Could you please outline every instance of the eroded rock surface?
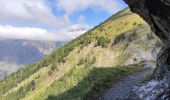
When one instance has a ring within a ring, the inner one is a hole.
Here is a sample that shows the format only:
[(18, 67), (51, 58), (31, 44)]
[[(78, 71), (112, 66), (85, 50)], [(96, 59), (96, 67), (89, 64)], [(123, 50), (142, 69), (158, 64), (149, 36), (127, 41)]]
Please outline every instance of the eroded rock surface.
[[(169, 93), (170, 85), (170, 46), (170, 0), (124, 0), (129, 6), (132, 12), (134, 12), (141, 16), (151, 27), (152, 29), (155, 33), (162, 41), (164, 44), (164, 45), (160, 51), (157, 56), (157, 60), (156, 65), (157, 67), (154, 72), (154, 76), (159, 80), (158, 83), (160, 85), (162, 81), (164, 84), (162, 84), (164, 86), (160, 86), (157, 90), (157, 88), (155, 88), (152, 90), (156, 92), (152, 93), (153, 96), (154, 94), (154, 99), (160, 99), (165, 98), (169, 100), (170, 98), (170, 91)], [(150, 96), (148, 93), (148, 97)], [(165, 87), (167, 88), (162, 88)], [(166, 83), (166, 87), (165, 85)], [(159, 91), (160, 90), (162, 91)]]
[(170, 0), (125, 0), (126, 2), (129, 6), (132, 12), (134, 12), (138, 14), (150, 25), (152, 29), (155, 33), (156, 35), (160, 37), (162, 41), (167, 42), (169, 39), (170, 41), (170, 13), (169, 9), (170, 11), (170, 6), (169, 4)]
[(135, 86), (134, 88), (134, 92), (143, 100), (169, 100), (170, 96), (169, 94), (170, 90), (168, 88), (168, 83), (167, 85), (168, 81), (167, 83), (167, 77), (165, 77), (165, 78), (159, 81), (157, 80), (152, 80), (145, 84), (141, 86)]

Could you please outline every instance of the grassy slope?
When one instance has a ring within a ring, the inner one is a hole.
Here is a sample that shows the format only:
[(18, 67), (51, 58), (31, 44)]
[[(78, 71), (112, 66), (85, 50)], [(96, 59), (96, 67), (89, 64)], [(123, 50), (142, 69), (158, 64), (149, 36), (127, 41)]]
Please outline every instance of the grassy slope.
[[(111, 78), (115, 81), (130, 73), (143, 69), (140, 67), (142, 66), (124, 67), (112, 68), (124, 63), (130, 55), (124, 52), (125, 48), (133, 41), (129, 41), (129, 37), (133, 36), (134, 30), (138, 30), (139, 27), (143, 28), (144, 27), (148, 28), (147, 24), (140, 18), (135, 14), (132, 13), (127, 9), (117, 14), (118, 15), (113, 16), (100, 25), (91, 30), (85, 34), (66, 44), (50, 55), (46, 57), (39, 62), (31, 65), (26, 68), (22, 69), (15, 73), (7, 77), (0, 82), (0, 94), (2, 98), (8, 100), (12, 99), (14, 100), (20, 99), (33, 100), (31, 99), (37, 100), (59, 98), (66, 97), (63, 99), (81, 99), (88, 95), (95, 87), (99, 85), (104, 83)], [(124, 41), (118, 41), (118, 43), (113, 46), (113, 42), (117, 36), (125, 33), (128, 39)]]

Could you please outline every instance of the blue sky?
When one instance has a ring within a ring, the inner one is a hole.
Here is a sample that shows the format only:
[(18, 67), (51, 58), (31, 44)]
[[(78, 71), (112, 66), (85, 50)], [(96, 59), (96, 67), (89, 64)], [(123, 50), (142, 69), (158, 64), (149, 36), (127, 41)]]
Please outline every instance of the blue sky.
[[(75, 12), (69, 16), (70, 19), (72, 24), (77, 24), (82, 23), (80, 19), (80, 17), (84, 16), (83, 17), (84, 21), (85, 22), (89, 25), (92, 26), (92, 27), (97, 25), (102, 22), (108, 18), (116, 12), (128, 6), (121, 0), (115, 0), (116, 1), (119, 7), (119, 8), (114, 10), (113, 8), (110, 13), (109, 11), (108, 11), (104, 9), (101, 9), (99, 5), (99, 7), (86, 7), (85, 9)], [(59, 1), (56, 0), (46, 0), (52, 8), (53, 9), (53, 13), (57, 16), (64, 16), (64, 14), (66, 13), (62, 8), (62, 10), (58, 7), (56, 7), (55, 3)], [(113, 1), (115, 1), (113, 0), (111, 0)], [(105, 6), (107, 6), (106, 4)], [(75, 1), (76, 3), (76, 0)]]
[[(0, 3), (1, 8), (0, 13), (0, 37), (6, 39), (10, 38), (17, 39), (41, 40), (56, 41), (64, 41), (72, 39), (78, 36), (86, 31), (102, 22), (117, 12), (123, 9), (128, 6), (121, 0), (1, 0)], [(78, 30), (79, 31), (74, 31), (74, 30)]]

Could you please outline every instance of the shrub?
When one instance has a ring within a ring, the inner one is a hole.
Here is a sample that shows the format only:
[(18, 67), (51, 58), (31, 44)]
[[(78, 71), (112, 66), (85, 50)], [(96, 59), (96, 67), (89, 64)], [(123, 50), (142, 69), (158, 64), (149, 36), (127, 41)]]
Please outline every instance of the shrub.
[(100, 32), (104, 31), (104, 30), (101, 26), (99, 29)]
[(134, 26), (138, 24), (136, 23), (135, 21), (133, 24)]
[(126, 39), (126, 37), (124, 33), (121, 34), (115, 37), (113, 45), (114, 44), (116, 44)]
[(81, 58), (78, 63), (77, 65), (79, 65), (77, 66), (83, 65), (85, 60), (82, 58)]
[(138, 35), (135, 30), (131, 35), (128, 36), (128, 41), (133, 41), (137, 39)]
[(154, 38), (154, 37), (153, 33), (149, 33), (151, 34), (147, 34), (148, 41), (149, 40), (155, 39)]
[[(127, 41), (131, 41), (129, 42), (136, 40), (138, 36), (138, 35), (135, 30), (133, 33), (129, 35), (125, 35), (125, 33), (123, 33), (119, 35), (116, 36), (112, 45), (114, 45), (118, 43), (126, 40)], [(128, 45), (128, 44), (127, 43), (127, 45)]]
[(95, 55), (92, 59), (91, 64), (94, 64), (96, 62), (96, 58)]
[(138, 26), (142, 26), (144, 24), (140, 23), (139, 22)]
[(125, 25), (128, 25), (128, 22), (125, 22)]
[(162, 44), (161, 42), (157, 40), (155, 44), (157, 48), (159, 48), (163, 45)]
[(36, 88), (35, 87), (36, 84), (34, 80), (31, 81), (31, 82), (25, 85), (20, 87), (17, 91), (13, 91), (8, 94), (8, 95), (3, 98), (0, 99), (4, 100), (18, 100), (26, 95), (27, 92), (32, 91)]
[(53, 71), (57, 69), (57, 65), (54, 61), (54, 63), (52, 63), (51, 67), (51, 71)]
[(52, 75), (52, 71), (50, 69), (48, 72), (49, 76)]
[(105, 37), (100, 37), (98, 38), (97, 39), (97, 46), (106, 47), (107, 47), (110, 41), (109, 40), (104, 38)]
[(35, 84), (36, 84), (34, 80), (33, 79), (30, 83), (30, 85), (29, 83), (27, 87), (29, 91), (30, 88), (30, 90), (34, 90), (35, 88)]

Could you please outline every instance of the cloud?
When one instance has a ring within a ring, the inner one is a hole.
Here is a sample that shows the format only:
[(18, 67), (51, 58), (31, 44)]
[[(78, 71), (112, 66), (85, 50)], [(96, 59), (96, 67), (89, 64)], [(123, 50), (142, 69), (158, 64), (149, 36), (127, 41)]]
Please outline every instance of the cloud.
[(44, 29), (38, 28), (22, 27), (16, 27), (9, 25), (3, 26), (5, 25), (0, 25), (0, 35), (1, 39), (20, 39), (33, 40), (50, 41), (68, 41), (75, 38), (84, 33), (88, 30), (89, 30), (90, 27), (87, 25), (80, 25), (76, 24), (78, 25), (73, 25), (65, 28), (58, 31), (52, 32), (50, 32)]
[[(80, 11), (86, 10), (88, 8), (92, 8), (93, 10), (97, 10), (99, 9), (104, 10), (110, 13), (113, 13), (121, 9), (118, 0), (56, 0), (57, 2), (55, 5), (54, 2), (53, 2), (46, 0), (0, 0), (0, 8), (1, 6), (0, 13), (0, 24), (7, 24), (18, 25), (23, 26), (21, 25), (28, 26), (26, 25), (33, 26), (42, 26), (42, 28), (45, 24), (45, 27), (49, 26), (55, 26), (51, 28), (56, 28), (56, 26), (60, 27), (62, 26), (66, 26), (72, 24), (72, 21), (70, 21), (70, 15)], [(82, 14), (82, 16), (80, 16), (79, 20), (82, 21), (85, 19)], [(56, 11), (60, 11), (60, 10), (65, 12), (54, 12)]]
[[(70, 15), (70, 14), (74, 14), (76, 12), (82, 11), (88, 9), (86, 8), (91, 8), (94, 10), (103, 10), (107, 11), (107, 12), (112, 14), (120, 10), (121, 9), (123, 8), (120, 5), (120, 1), (118, 0), (58, 0), (57, 3), (57, 7), (60, 9), (64, 10), (65, 12), (66, 13)], [(93, 9), (94, 7), (95, 9)]]
[[(40, 24), (54, 25), (58, 26), (67, 25), (71, 23), (69, 17), (71, 16), (68, 16), (77, 12), (82, 11), (88, 8), (92, 8), (93, 10), (97, 10), (99, 9), (104, 10), (110, 13), (113, 13), (121, 9), (120, 5), (118, 1), (119, 0), (56, 0), (57, 2), (57, 7), (51, 7), (55, 4), (50, 5), (49, 1), (46, 2), (46, 0), (0, 0), (0, 8), (1, 6), (0, 13), (0, 24), (11, 24), (11, 22), (14, 23), (19, 23), (24, 24), (22, 23)], [(58, 16), (55, 15), (54, 10), (63, 10), (64, 12), (65, 13)]]
[(91, 26), (90, 26), (86, 24), (76, 24), (69, 26), (58, 31), (58, 33), (62, 34), (66, 37), (70, 37), (68, 38), (73, 39), (81, 35), (86, 32), (90, 29), (91, 29)]
[(36, 40), (54, 40), (58, 38), (58, 39), (62, 39), (62, 37), (59, 37), (58, 35), (58, 37), (54, 34), (50, 33), (46, 30), (38, 28), (21, 27), (16, 27), (8, 25), (4, 26), (0, 26), (0, 36), (1, 38), (14, 39), (21, 39)]
[(51, 7), (46, 4), (44, 0), (0, 0), (0, 8), (1, 6), (0, 13), (0, 22), (4, 24), (4, 23), (6, 24), (11, 22), (16, 23), (28, 23), (39, 24), (56, 25), (64, 25), (69, 23), (69, 18), (65, 15), (61, 17), (58, 17), (53, 14), (52, 9)]
[[(95, 11), (102, 10), (112, 14), (113, 13), (118, 11), (123, 8), (118, 5), (120, 5), (118, 1), (119, 0), (56, 0), (58, 4), (54, 5), (55, 4), (50, 5), (48, 0), (0, 0), (0, 8), (1, 6), (0, 13), (0, 39), (4, 38), (7, 39), (22, 39), (33, 40), (54, 41), (68, 41), (75, 38), (84, 33), (91, 28), (89, 25), (87, 25), (88, 22), (85, 15), (82, 12), (77, 18), (79, 22), (77, 23), (83, 23), (81, 24), (73, 24), (74, 20), (70, 21), (69, 16), (70, 18), (72, 14), (78, 13), (87, 9), (90, 8)], [(49, 29), (55, 30), (65, 26), (69, 26), (56, 31), (51, 31), (45, 29)], [(40, 26), (39, 25), (43, 27), (44, 28), (36, 28), (36, 26)], [(63, 12), (55, 12), (55, 10), (58, 11), (65, 11)], [(22, 26), (20, 27), (15, 27), (17, 26)], [(54, 26), (55, 27), (50, 27), (50, 26)], [(32, 27), (27, 27), (30, 26)]]

